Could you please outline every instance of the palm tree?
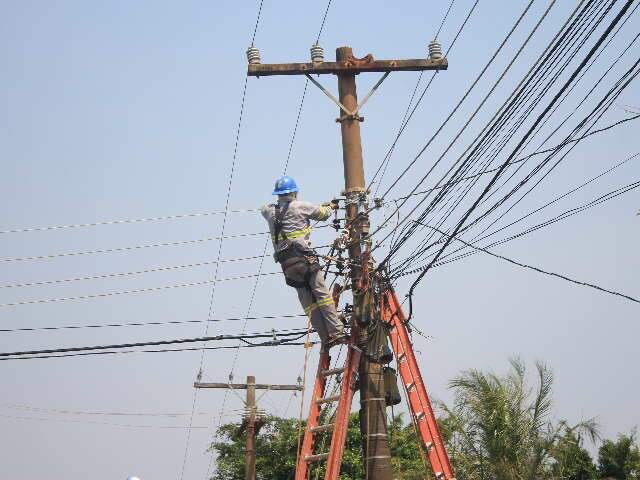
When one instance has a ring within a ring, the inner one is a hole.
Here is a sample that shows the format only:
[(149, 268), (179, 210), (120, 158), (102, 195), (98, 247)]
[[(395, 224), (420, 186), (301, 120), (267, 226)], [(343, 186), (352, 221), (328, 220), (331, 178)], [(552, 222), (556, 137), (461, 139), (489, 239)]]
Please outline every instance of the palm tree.
[(585, 433), (594, 441), (597, 437), (597, 423), (592, 419), (571, 426), (565, 421), (554, 423), (550, 420), (553, 377), (551, 370), (542, 363), (536, 363), (536, 381), (533, 387), (528, 386), (525, 365), (519, 358), (510, 359), (510, 369), (507, 375), (501, 376), (476, 370), (467, 370), (450, 382), (450, 386), (454, 391), (454, 403), (452, 408), (442, 405), (446, 415), (441, 422), (458, 478), (473, 480), (531, 480), (551, 477), (551, 469), (553, 448), (560, 438), (571, 433)]

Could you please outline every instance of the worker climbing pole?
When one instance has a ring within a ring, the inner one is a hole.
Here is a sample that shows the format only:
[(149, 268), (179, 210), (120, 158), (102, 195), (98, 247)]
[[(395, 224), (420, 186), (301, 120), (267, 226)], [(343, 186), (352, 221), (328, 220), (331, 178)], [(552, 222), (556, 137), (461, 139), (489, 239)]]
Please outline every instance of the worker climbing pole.
[[(325, 62), (323, 49), (317, 44), (311, 48), (311, 63), (261, 64), (258, 48), (251, 46), (247, 52), (249, 76), (304, 75), (339, 107), (338, 123), (341, 129), (345, 185), (344, 194), (345, 215), (343, 233), (334, 246), (334, 251), (347, 250), (349, 258), (347, 263), (349, 279), (343, 287), (352, 291), (353, 307), (345, 310), (350, 331), (344, 367), (331, 369), (330, 343), (321, 352), (310, 408), (309, 416), (296, 471), (296, 480), (310, 479), (310, 466), (319, 462), (326, 461), (325, 479), (336, 480), (339, 476), (352, 400), (358, 384), (360, 391), (360, 421), (365, 478), (372, 480), (392, 480), (392, 474), (387, 434), (386, 407), (390, 400), (385, 393), (385, 375), (390, 369), (382, 365), (393, 357), (386, 341), (390, 338), (414, 422), (436, 479), (451, 480), (453, 474), (413, 352), (400, 306), (391, 287), (380, 272), (376, 271), (370, 252), (369, 215), (370, 202), (366, 188), (360, 132), (360, 123), (364, 120), (359, 111), (392, 71), (444, 70), (448, 65), (436, 41), (429, 44), (429, 59), (375, 61), (371, 54), (361, 58), (355, 58), (350, 47), (341, 47), (336, 50), (336, 62)], [(355, 77), (362, 72), (382, 72), (382, 76), (362, 101), (358, 103)], [(333, 74), (338, 77), (338, 99), (314, 78), (314, 74)], [(331, 431), (331, 439), (328, 452), (316, 452), (316, 437)], [(322, 406), (338, 403), (332, 423), (320, 424), (323, 418)], [(327, 378), (336, 378), (340, 393), (327, 395)]]

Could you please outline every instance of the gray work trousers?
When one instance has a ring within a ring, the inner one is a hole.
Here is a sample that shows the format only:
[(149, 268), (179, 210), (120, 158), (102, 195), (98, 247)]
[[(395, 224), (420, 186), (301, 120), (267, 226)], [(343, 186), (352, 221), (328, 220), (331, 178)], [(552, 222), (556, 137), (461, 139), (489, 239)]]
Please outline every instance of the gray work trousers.
[(310, 277), (309, 288), (296, 288), (300, 302), (304, 309), (305, 313), (310, 319), (312, 325), (318, 334), (323, 344), (329, 339), (343, 334), (343, 326), (338, 317), (332, 296), (324, 282), (324, 276), (320, 270)]

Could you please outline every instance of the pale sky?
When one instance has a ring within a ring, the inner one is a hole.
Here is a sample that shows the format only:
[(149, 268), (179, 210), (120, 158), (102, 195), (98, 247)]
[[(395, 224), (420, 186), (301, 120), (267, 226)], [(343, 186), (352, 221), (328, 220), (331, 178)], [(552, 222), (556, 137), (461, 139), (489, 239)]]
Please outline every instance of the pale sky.
[[(3, 1), (0, 19), (0, 192), (0, 230), (187, 214), (224, 210), (249, 45), (257, 11), (257, 2), (157, 2)], [(640, 425), (638, 355), (640, 308), (632, 302), (516, 267), (479, 253), (430, 272), (415, 293), (415, 322), (431, 339), (415, 336), (415, 346), (431, 396), (450, 402), (447, 381), (466, 368), (506, 371), (510, 355), (547, 362), (555, 373), (555, 418), (571, 421), (597, 416), (606, 438)], [(0, 477), (21, 480), (43, 477), (113, 479), (205, 479), (209, 461), (206, 449), (223, 406), (224, 392), (211, 389), (198, 393), (185, 467), (181, 474), (200, 352), (180, 352), (0, 362)], [(0, 289), (0, 328), (10, 328), (207, 319), (212, 286), (205, 285), (96, 298), (13, 306), (6, 303), (91, 295), (211, 280), (216, 266), (209, 265), (113, 278)], [(635, 191), (495, 249), (498, 254), (640, 298), (638, 247), (640, 195)], [(304, 84), (301, 77), (249, 78), (229, 205), (231, 209), (253, 209), (271, 200), (272, 182), (283, 170)], [(443, 121), (511, 28), (526, 3), (481, 1), (449, 58), (450, 69), (438, 75), (396, 149), (385, 183), (396, 177)], [(351, 45), (357, 57), (371, 53), (377, 58), (423, 58), (449, 2), (333, 1), (320, 42), (330, 60), (336, 46)], [(222, 215), (139, 223), (0, 234), (3, 259), (201, 239), (220, 235)], [(2, 263), (0, 281), (3, 286), (215, 261), (219, 243), (208, 241), (192, 244)], [(337, 108), (310, 84), (288, 170), (300, 185), (303, 199), (324, 202), (339, 193), (343, 184)], [(501, 225), (532, 210), (639, 151), (638, 124), (631, 122), (583, 142)], [(265, 1), (256, 38), (264, 62), (307, 61), (327, 2)], [(155, 326), (0, 333), (0, 352), (195, 337), (205, 334), (203, 323)], [(414, 73), (393, 73), (363, 109), (362, 140), (368, 179), (392, 141), (418, 75)], [(302, 313), (294, 293), (278, 276), (261, 276), (249, 311), (254, 278), (219, 282), (213, 298), (213, 318)], [(406, 192), (437, 158), (487, 92), (550, 2), (537, 0), (519, 28), (458, 113), (396, 190), (394, 199)], [(558, 2), (517, 62), (444, 163), (454, 161), (495, 112), (574, 8), (574, 2)], [(253, 375), (263, 383), (295, 383), (304, 360), (301, 346), (240, 350), (234, 371), (235, 381)], [(502, 234), (511, 235), (640, 178), (639, 157)], [(549, 124), (553, 128), (570, 111), (640, 29), (640, 17), (634, 15)], [(234, 349), (206, 353), (203, 379), (225, 382), (234, 357)], [(261, 255), (264, 236), (228, 239), (222, 245), (222, 259)], [(285, 393), (268, 393), (260, 402), (266, 412), (297, 417), (300, 400)], [(265, 231), (264, 221), (256, 212), (229, 215), (226, 235)], [(456, 0), (439, 38), (446, 49), (473, 2)], [(304, 318), (248, 321), (247, 332), (305, 327)], [(256, 274), (259, 260), (222, 264), (219, 278)], [(243, 322), (211, 323), (210, 335), (240, 333)], [(238, 421), (241, 401), (230, 395), (224, 406), (223, 421)], [(619, 99), (619, 105), (640, 105), (638, 83), (633, 83)], [(635, 60), (636, 45), (612, 72), (606, 88)], [(597, 125), (606, 126), (629, 115), (614, 106)], [(372, 74), (357, 77), (361, 97), (379, 77)], [(318, 230), (313, 238), (319, 244), (331, 240), (331, 230)], [(404, 278), (395, 287), (403, 297), (413, 277)], [(337, 91), (335, 77), (319, 78), (331, 91)], [(278, 267), (267, 257), (262, 272), (276, 272)], [(141, 414), (145, 415), (90, 415), (77, 412)], [(310, 358), (310, 376), (315, 369), (317, 348)], [(371, 224), (382, 221), (382, 213), (375, 213)]]

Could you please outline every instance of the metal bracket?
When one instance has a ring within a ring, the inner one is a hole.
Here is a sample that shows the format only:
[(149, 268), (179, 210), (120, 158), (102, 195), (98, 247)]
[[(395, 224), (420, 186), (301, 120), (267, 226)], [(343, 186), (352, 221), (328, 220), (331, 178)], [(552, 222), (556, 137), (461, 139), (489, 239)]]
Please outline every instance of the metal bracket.
[(341, 122), (348, 119), (353, 120), (364, 121), (364, 117), (359, 116), (359, 111), (367, 102), (391, 72), (387, 71), (382, 76), (356, 107), (355, 111), (351, 111), (344, 106), (335, 96), (309, 74), (305, 72), (305, 76), (325, 94), (330, 99), (346, 114), (338, 118), (336, 121)]

